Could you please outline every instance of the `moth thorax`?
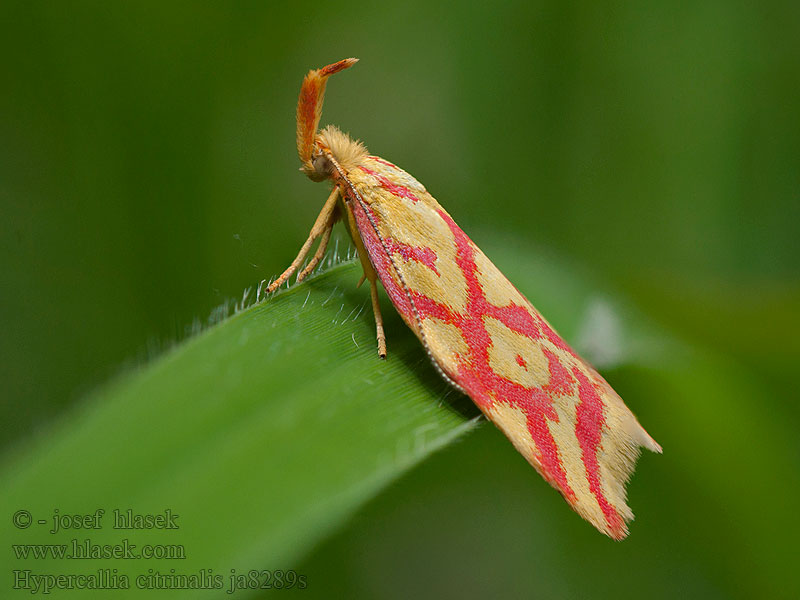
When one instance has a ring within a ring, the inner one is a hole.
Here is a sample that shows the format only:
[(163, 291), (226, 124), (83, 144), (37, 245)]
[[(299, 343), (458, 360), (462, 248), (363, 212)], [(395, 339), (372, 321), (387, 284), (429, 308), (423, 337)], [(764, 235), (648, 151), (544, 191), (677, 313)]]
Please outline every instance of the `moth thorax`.
[(366, 149), (361, 142), (354, 140), (334, 126), (329, 125), (318, 134), (318, 141), (323, 147), (327, 148), (333, 158), (344, 171), (349, 171), (355, 168), (364, 162), (368, 154)]

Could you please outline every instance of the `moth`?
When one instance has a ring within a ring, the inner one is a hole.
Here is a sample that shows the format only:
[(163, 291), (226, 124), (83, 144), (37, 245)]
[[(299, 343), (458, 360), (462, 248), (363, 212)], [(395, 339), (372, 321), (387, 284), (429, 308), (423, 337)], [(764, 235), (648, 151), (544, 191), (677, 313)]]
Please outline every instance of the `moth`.
[(296, 275), (302, 281), (318, 265), (325, 252), (335, 221), (344, 220), (355, 243), (364, 273), (359, 284), (368, 281), (376, 325), (378, 354), (386, 358), (386, 343), (378, 298), (377, 281), (381, 282), (396, 310), (421, 342), (436, 369), (447, 382), (470, 397), (525, 458), (566, 500), (572, 508), (600, 531), (617, 540), (626, 537), (633, 514), (626, 502), (626, 486), (642, 447), (661, 453), (659, 446), (605, 380), (562, 339), (529, 301), (514, 287), (415, 178), (387, 160), (369, 154), (365, 146), (332, 125), (318, 131), (327, 78), (354, 65), (358, 59), (348, 58), (309, 72), (303, 80), (297, 107), (297, 148), (303, 171), (312, 181), (332, 181), (332, 190), (304, 244), (292, 264), (266, 289), (269, 294), (299, 269), (317, 239), (320, 243), (306, 267)]

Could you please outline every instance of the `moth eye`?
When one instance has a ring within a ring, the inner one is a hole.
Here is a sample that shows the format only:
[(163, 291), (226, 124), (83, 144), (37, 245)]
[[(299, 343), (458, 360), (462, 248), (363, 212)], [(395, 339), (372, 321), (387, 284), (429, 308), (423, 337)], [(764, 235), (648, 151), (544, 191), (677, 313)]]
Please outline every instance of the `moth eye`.
[(312, 159), (313, 172), (308, 175), (313, 181), (320, 181), (329, 178), (332, 173), (332, 165), (329, 159), (323, 154), (319, 154)]

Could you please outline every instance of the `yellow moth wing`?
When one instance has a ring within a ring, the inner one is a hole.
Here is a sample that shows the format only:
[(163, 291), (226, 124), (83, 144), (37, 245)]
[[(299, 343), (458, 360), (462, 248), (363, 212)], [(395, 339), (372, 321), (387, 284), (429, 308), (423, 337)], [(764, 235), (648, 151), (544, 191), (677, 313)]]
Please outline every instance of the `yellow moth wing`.
[(350, 162), (342, 173), (343, 195), (349, 204), (371, 262), (396, 308), (424, 345), (435, 365), (452, 384), (464, 391), (507, 436), (524, 457), (563, 495), (576, 511), (602, 531), (619, 540), (627, 534), (626, 522), (634, 517), (626, 502), (625, 485), (634, 468), (640, 445), (659, 452), (660, 446), (648, 435), (616, 393), (592, 367), (578, 356), (471, 240), (417, 180), (393, 164), (371, 155)]

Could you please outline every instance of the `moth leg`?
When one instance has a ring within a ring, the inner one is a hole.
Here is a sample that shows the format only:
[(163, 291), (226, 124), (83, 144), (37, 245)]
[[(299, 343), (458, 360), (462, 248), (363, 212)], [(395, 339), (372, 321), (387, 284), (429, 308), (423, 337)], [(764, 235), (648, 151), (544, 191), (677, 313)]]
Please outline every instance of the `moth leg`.
[[(326, 201), (313, 226), (308, 238), (301, 248), (297, 256), (287, 269), (267, 288), (266, 292), (270, 293), (276, 289), (284, 282), (295, 272), (307, 255), (314, 241), (323, 234), (328, 238), (335, 219), (335, 211), (338, 192), (338, 188), (335, 187)], [(325, 242), (327, 246), (327, 239)]]
[(377, 274), (371, 263), (356, 224), (354, 215), (349, 205), (345, 201), (345, 207), (347, 218), (347, 223), (351, 233), (351, 237), (356, 246), (362, 267), (363, 273), (356, 287), (360, 287), (366, 279), (369, 281), (373, 313), (375, 319), (378, 347), (378, 354), (380, 358), (386, 358), (387, 353), (385, 336), (382, 317), (378, 300)]
[(384, 332), (382, 317), (378, 300), (378, 290), (376, 280), (373, 273), (373, 277), (369, 277), (371, 299), (372, 301), (373, 313), (375, 318), (376, 326), (379, 357), (385, 359), (387, 354), (386, 345), (386, 340)]
[(318, 264), (324, 255), (329, 241), (334, 223), (336, 219), (336, 215), (331, 219), (328, 228), (323, 233), (319, 245), (314, 255), (309, 263), (297, 276), (297, 282), (300, 282), (311, 273)]

